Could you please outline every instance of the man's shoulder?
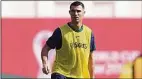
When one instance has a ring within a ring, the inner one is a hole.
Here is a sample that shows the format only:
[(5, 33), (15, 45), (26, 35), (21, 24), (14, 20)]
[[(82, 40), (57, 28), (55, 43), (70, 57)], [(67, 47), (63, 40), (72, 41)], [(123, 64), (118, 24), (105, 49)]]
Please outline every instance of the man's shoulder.
[(61, 31), (61, 29), (65, 27), (66, 25), (67, 27), (67, 23), (62, 25), (61, 25), (56, 28), (55, 31)]
[(57, 27), (54, 32), (60, 32), (60, 28), (58, 27)]
[(142, 61), (142, 57), (138, 56), (140, 57), (136, 58), (135, 62), (138, 63), (136, 62), (140, 63)]
[(64, 31), (68, 29), (68, 24), (66, 24), (68, 23), (64, 24), (59, 27), (61, 31), (64, 30)]
[(68, 25), (67, 23), (65, 24), (64, 24), (58, 27), (61, 28), (62, 28)]
[(140, 55), (136, 57), (133, 61), (135, 63), (137, 61), (142, 60), (142, 55)]
[(88, 26), (84, 24), (83, 23), (84, 28), (89, 31), (92, 32), (91, 28)]

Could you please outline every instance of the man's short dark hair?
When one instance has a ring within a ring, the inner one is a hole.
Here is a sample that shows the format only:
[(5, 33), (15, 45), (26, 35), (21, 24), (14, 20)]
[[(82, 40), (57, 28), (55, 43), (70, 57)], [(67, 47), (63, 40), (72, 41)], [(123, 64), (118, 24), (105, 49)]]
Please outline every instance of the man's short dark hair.
[(79, 1), (74, 1), (76, 2), (71, 3), (70, 8), (71, 10), (71, 6), (77, 6), (81, 5), (83, 9), (85, 8), (83, 3)]

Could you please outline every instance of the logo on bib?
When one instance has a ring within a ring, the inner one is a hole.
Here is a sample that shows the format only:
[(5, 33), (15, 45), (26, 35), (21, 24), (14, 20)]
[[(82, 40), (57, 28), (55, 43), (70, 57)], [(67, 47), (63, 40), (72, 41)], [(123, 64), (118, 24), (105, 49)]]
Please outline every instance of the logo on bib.
[(76, 42), (72, 43), (70, 43), (71, 47), (78, 48), (82, 48), (86, 49), (87, 48), (87, 44)]

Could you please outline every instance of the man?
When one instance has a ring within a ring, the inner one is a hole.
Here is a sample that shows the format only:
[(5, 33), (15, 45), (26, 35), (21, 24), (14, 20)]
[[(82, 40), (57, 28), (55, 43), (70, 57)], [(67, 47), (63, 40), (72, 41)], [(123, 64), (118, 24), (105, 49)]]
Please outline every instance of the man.
[(132, 62), (128, 62), (123, 65), (122, 66), (121, 71), (119, 77), (119, 79), (132, 79), (133, 77), (133, 73), (132, 75), (133, 69), (132, 71), (133, 65), (133, 63)]
[(142, 54), (136, 58), (133, 63), (133, 79), (140, 79), (141, 78), (142, 79)]
[(120, 74), (120, 78), (119, 76), (120, 79), (124, 78), (131, 79), (141, 79), (142, 77), (142, 54), (138, 56), (138, 58), (137, 56), (133, 62), (129, 62), (123, 66), (122, 67), (122, 72)]
[(83, 3), (78, 1), (74, 1), (70, 6), (69, 15), (70, 13), (71, 18), (71, 22), (69, 22), (66, 24), (56, 29), (53, 34), (47, 41), (41, 52), (41, 57), (43, 65), (43, 73), (48, 74), (49, 72), (49, 70), (47, 66), (48, 53), (50, 49), (56, 49), (56, 56), (55, 61), (53, 66), (53, 70), (51, 75), (51, 79), (59, 79), (78, 78), (93, 78), (93, 63), (92, 59), (93, 51), (95, 50), (94, 37), (92, 32), (91, 29), (90, 29), (82, 23), (83, 17), (85, 13), (85, 8)]

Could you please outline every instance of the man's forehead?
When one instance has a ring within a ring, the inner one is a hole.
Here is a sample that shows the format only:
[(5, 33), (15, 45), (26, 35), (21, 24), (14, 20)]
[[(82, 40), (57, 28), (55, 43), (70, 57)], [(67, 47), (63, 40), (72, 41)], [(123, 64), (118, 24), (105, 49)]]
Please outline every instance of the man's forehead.
[(83, 10), (83, 8), (80, 4), (79, 6), (71, 6), (71, 10)]

